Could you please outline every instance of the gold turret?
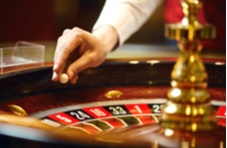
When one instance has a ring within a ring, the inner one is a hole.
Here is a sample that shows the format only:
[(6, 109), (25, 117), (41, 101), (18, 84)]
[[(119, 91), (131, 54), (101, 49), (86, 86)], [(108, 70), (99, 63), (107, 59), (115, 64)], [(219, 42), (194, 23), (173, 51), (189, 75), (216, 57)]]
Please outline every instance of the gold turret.
[(210, 96), (207, 90), (208, 82), (208, 76), (205, 69), (204, 65), (201, 59), (199, 54), (202, 49), (201, 39), (211, 39), (215, 38), (215, 29), (212, 25), (208, 24), (203, 24), (199, 22), (198, 18), (198, 14), (203, 5), (200, 0), (180, 0), (184, 15), (184, 17), (180, 23), (174, 24), (166, 24), (165, 37), (176, 40), (178, 42), (178, 46), (180, 50), (180, 54), (171, 74), (171, 84), (172, 88), (168, 91), (168, 102), (162, 107), (161, 125), (166, 128), (170, 128), (170, 129), (196, 132), (197, 131), (207, 131), (216, 128), (216, 122), (215, 113), (210, 103)]

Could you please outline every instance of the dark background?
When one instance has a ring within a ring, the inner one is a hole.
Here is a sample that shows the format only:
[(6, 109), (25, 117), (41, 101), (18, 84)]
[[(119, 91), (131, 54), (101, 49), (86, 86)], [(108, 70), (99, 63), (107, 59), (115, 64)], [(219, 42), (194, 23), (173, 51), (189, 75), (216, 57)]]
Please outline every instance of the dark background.
[[(76, 26), (84, 29), (90, 31), (92, 27), (99, 15), (104, 4), (105, 0), (0, 0), (0, 42), (14, 42), (18, 40), (37, 41), (55, 41), (62, 33), (64, 29), (68, 28), (72, 28)], [(152, 43), (160, 43), (164, 41), (163, 32), (164, 25), (163, 20), (163, 16), (162, 5), (148, 21), (140, 31), (131, 37), (129, 42)], [(143, 35), (143, 38), (140, 36)]]
[[(11, 42), (15, 42), (19, 40), (34, 41), (47, 41), (56, 42), (57, 38), (61, 35), (64, 29), (68, 28), (72, 28), (76, 26), (84, 29), (90, 31), (92, 27), (99, 15), (104, 4), (105, 0), (0, 0), (0, 43)], [(164, 38), (164, 5), (161, 5), (150, 18), (142, 27), (139, 31), (134, 34), (126, 43), (153, 44), (164, 44), (173, 43)], [(212, 50), (219, 50), (226, 51), (226, 0), (220, 0), (216, 1), (212, 0), (206, 0), (206, 11), (208, 15), (208, 21), (215, 25), (217, 29), (218, 36), (216, 40), (217, 44), (210, 49)], [(171, 2), (174, 0), (166, 0), (166, 2)]]

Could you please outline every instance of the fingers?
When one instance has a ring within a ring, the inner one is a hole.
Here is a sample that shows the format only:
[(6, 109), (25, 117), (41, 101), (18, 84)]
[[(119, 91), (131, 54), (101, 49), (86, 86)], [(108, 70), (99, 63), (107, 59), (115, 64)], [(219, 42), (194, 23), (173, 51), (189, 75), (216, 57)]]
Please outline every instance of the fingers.
[[(87, 50), (83, 55), (70, 65), (69, 66), (67, 70), (67, 73), (69, 77), (71, 83), (74, 84), (78, 78), (78, 72), (79, 73), (84, 70), (93, 67), (95, 67), (101, 64), (106, 58), (106, 54), (103, 54), (103, 55), (95, 50)], [(77, 78), (75, 78), (76, 76)]]
[(52, 79), (54, 81), (58, 81), (62, 72), (64, 71), (64, 68), (66, 64), (68, 58), (70, 54), (71, 53), (79, 46), (81, 45), (82, 41), (81, 31), (79, 28), (75, 28), (71, 30), (70, 29), (66, 29), (63, 33), (61, 37), (59, 37), (56, 47), (54, 58), (53, 74)]
[(66, 29), (63, 31), (63, 35), (65, 35), (71, 31), (71, 29)]
[(78, 79), (78, 75), (77, 75), (73, 77), (70, 81), (72, 84), (75, 84)]
[(82, 56), (70, 65), (69, 66), (67, 70), (67, 73), (72, 84), (73, 83), (74, 85), (76, 79), (74, 79), (78, 74), (79, 73), (84, 70), (90, 67), (92, 67), (91, 61), (91, 57), (90, 59), (87, 54), (85, 54)]
[(53, 74), (52, 80), (54, 81), (58, 81), (60, 77), (60, 75), (63, 71), (66, 64), (67, 59), (71, 51), (70, 48), (74, 48), (72, 47), (64, 45), (67, 43), (64, 43), (58, 42), (55, 53), (54, 59)]
[[(101, 64), (105, 59), (107, 55), (108, 51), (106, 51), (102, 43), (102, 41), (98, 40), (95, 36), (90, 33), (85, 31), (78, 28), (71, 29), (73, 30), (68, 29), (64, 30), (64, 31), (61, 37), (59, 37), (57, 44), (55, 53), (54, 58), (53, 74), (52, 79), (54, 81), (58, 81), (62, 72), (67, 73), (69, 79), (72, 84), (76, 83), (76, 82), (78, 78), (78, 73), (88, 68), (97, 66)], [(69, 65), (66, 61), (70, 61), (72, 56), (73, 56), (73, 62)], [(79, 57), (78, 54), (73, 54), (75, 53), (79, 53)], [(77, 52), (73, 52), (77, 50), (79, 50)], [(65, 68), (65, 66), (69, 66), (67, 67)], [(67, 68), (67, 72), (65, 69)]]

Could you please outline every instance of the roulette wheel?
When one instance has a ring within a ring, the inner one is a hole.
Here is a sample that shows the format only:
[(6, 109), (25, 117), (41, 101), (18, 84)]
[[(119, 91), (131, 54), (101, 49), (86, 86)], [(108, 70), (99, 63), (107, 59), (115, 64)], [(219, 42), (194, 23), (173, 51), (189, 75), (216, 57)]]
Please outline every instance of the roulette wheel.
[[(41, 67), (18, 71), (1, 75), (1, 92), (0, 97), (1, 99), (0, 106), (2, 114), (0, 119), (1, 121), (0, 131), (1, 137), (1, 144), (10, 147), (28, 147), (32, 146), (43, 147), (47, 147), (51, 146), (58, 147), (74, 146), (83, 147), (123, 147), (127, 146), (134, 147), (149, 147), (151, 146), (149, 137), (154, 137), (153, 132), (161, 132), (161, 128), (155, 125), (159, 122), (161, 107), (166, 101), (166, 95), (169, 88), (170, 77), (169, 74), (174, 64), (174, 61), (144, 61), (140, 60), (136, 65), (129, 62), (107, 62), (99, 67), (87, 70), (81, 73), (79, 81), (76, 85), (56, 83), (51, 81), (52, 68), (50, 63), (46, 63)], [(210, 75), (209, 80), (209, 90), (212, 100), (212, 105), (215, 109), (219, 127), (216, 131), (217, 139), (222, 141), (225, 140), (225, 109), (225, 74), (225, 64), (218, 64), (218, 62), (209, 62), (209, 60), (205, 63), (207, 71)], [(176, 144), (163, 138), (165, 144), (175, 145)], [(154, 141), (153, 146), (158, 145)]]
[(178, 46), (181, 51), (180, 55), (176, 61), (166, 59), (160, 60), (148, 59), (150, 60), (141, 59), (137, 61), (108, 61), (99, 67), (86, 70), (79, 75), (80, 78), (76, 85), (56, 83), (51, 81), (52, 68), (51, 63), (46, 62), (41, 66), (24, 70), (15, 70), (10, 73), (6, 73), (0, 76), (1, 83), (0, 104), (1, 113), (0, 118), (0, 136), (1, 144), (5, 147), (152, 147), (156, 148), (161, 147), (225, 147), (226, 131), (225, 105), (226, 91), (225, 59), (204, 59), (201, 61), (199, 54), (201, 49), (200, 38), (205, 39), (213, 38), (214, 30), (212, 26), (199, 24), (195, 18), (201, 5), (200, 1), (182, 0), (182, 6), (184, 7), (185, 17), (181, 24), (168, 24), (166, 27), (166, 37), (178, 40)]

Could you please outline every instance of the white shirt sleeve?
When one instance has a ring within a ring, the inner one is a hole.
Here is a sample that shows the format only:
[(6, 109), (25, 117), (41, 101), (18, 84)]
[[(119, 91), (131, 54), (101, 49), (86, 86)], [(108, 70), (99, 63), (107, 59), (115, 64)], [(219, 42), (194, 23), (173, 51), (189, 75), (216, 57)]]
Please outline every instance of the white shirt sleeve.
[(93, 28), (93, 30), (94, 30), (103, 25), (110, 25), (115, 28), (119, 36), (119, 43), (120, 45), (124, 43), (130, 36), (140, 28), (154, 11), (157, 7), (157, 6), (163, 2), (163, 0), (106, 0), (105, 4), (99, 17)]

